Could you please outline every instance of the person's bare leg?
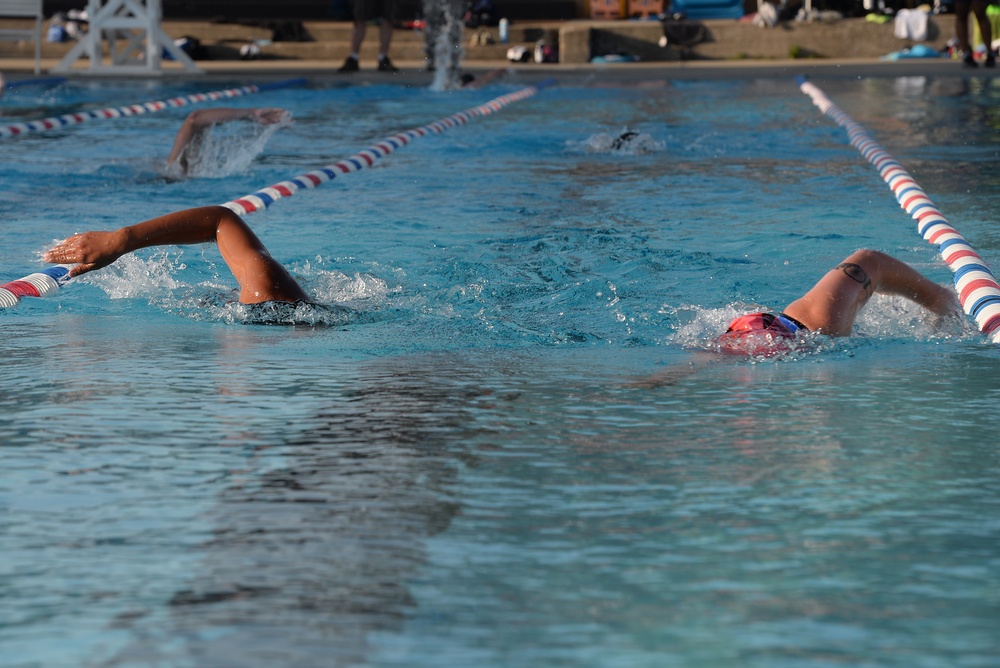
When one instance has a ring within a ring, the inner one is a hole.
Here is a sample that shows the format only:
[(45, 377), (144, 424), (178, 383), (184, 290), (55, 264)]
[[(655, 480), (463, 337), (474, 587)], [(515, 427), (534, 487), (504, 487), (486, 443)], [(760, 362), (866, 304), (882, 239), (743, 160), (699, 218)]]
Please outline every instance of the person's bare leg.
[(384, 18), (380, 21), (380, 56), (388, 56), (393, 34), (393, 26), (391, 22)]
[(970, 11), (970, 3), (967, 1), (960, 1), (955, 3), (955, 29), (959, 47), (963, 54), (971, 54), (972, 50), (970, 45), (968, 16)]
[(366, 34), (366, 22), (361, 20), (355, 20), (352, 30), (351, 45), (351, 54), (360, 54), (360, 49)]
[[(832, 269), (811, 289), (802, 297), (794, 301), (784, 310), (785, 314), (799, 321), (812, 331), (817, 331), (832, 336), (849, 336), (859, 311), (875, 291), (902, 296), (943, 317), (960, 315), (961, 310), (954, 290), (938, 285), (906, 264), (878, 251), (863, 249), (849, 255), (839, 267)], [(871, 281), (866, 287), (864, 279)]]
[(974, 0), (971, 4), (972, 10), (980, 30), (981, 35), (988, 55), (992, 53), (992, 28), (988, 16), (986, 12), (987, 4), (984, 0)]

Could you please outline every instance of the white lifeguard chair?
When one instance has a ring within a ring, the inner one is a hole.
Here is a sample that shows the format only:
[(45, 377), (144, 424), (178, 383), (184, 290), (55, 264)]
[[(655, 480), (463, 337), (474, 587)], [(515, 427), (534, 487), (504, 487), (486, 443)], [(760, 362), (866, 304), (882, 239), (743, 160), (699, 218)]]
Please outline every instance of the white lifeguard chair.
[(42, 9), (42, 0), (0, 0), (0, 17), (9, 17), (34, 19), (34, 25), (30, 28), (0, 29), (0, 40), (6, 40), (15, 41), (27, 38), (34, 42), (35, 50), (35, 60), (34, 71), (38, 75), (42, 69), (40, 65), (41, 59), (42, 27), (43, 14)]
[[(162, 12), (160, 0), (88, 0), (89, 29), (86, 35), (69, 51), (52, 71), (62, 73), (70, 72), (73, 65), (80, 58), (86, 56), (90, 62), (90, 68), (76, 72), (109, 75), (162, 74), (162, 55), (165, 50), (186, 71), (192, 73), (202, 73), (194, 62), (161, 28)], [(103, 45), (105, 40), (107, 44), (106, 54)]]

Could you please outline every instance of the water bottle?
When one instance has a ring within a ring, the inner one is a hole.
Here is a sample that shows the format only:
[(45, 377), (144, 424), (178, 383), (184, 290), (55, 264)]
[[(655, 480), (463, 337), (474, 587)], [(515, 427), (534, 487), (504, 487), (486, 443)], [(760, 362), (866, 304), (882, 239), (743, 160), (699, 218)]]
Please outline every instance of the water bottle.
[(502, 18), (499, 22), (499, 36), (500, 42), (505, 44), (509, 42), (509, 22), (507, 18)]

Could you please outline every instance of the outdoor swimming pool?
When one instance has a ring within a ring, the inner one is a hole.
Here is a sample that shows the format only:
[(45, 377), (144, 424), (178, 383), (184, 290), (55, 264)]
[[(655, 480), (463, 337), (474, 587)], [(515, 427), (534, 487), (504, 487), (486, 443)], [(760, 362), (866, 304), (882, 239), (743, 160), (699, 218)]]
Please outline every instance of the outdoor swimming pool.
[[(146, 251), (42, 298), (0, 311), (4, 356), (0, 369), (0, 664), (7, 666), (753, 666), (995, 666), (1000, 658), (1000, 463), (995, 424), (1000, 350), (974, 331), (938, 333), (912, 306), (878, 296), (859, 322), (859, 335), (777, 360), (699, 363), (732, 315), (756, 305), (781, 308), (858, 246), (886, 250), (943, 283), (952, 277), (874, 171), (790, 79), (763, 78), (615, 87), (602, 82), (552, 88), (490, 116), (414, 143), (370, 168), (284, 200), (246, 219), (318, 300), (354, 309), (348, 321), (289, 327), (241, 325), (231, 279), (214, 246)], [(222, 135), (226, 176), (168, 180), (159, 167), (188, 108), (3, 140), (0, 280), (12, 280), (40, 268), (39, 252), (74, 231), (115, 227), (186, 207), (224, 202), (355, 153), (398, 131), (418, 127), (524, 86), (516, 80), (482, 90), (450, 93), (383, 85), (346, 87), (325, 83), (234, 99), (233, 106), (284, 106), (296, 119), (260, 146), (238, 134)], [(985, 78), (816, 79), (825, 92), (903, 164), (989, 264), (1000, 267), (1000, 235), (992, 215), (1000, 184), (1000, 87)], [(0, 99), (0, 124), (249, 83), (79, 83), (21, 90)], [(613, 150), (610, 141), (627, 127), (641, 133), (643, 151)]]

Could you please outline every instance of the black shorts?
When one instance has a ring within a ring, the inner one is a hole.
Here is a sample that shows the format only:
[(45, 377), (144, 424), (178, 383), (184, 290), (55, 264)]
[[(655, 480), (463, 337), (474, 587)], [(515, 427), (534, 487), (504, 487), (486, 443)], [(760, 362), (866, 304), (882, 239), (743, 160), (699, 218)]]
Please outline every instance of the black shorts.
[(354, 0), (353, 4), (354, 20), (368, 21), (380, 18), (394, 23), (397, 19), (398, 4), (397, 0)]

